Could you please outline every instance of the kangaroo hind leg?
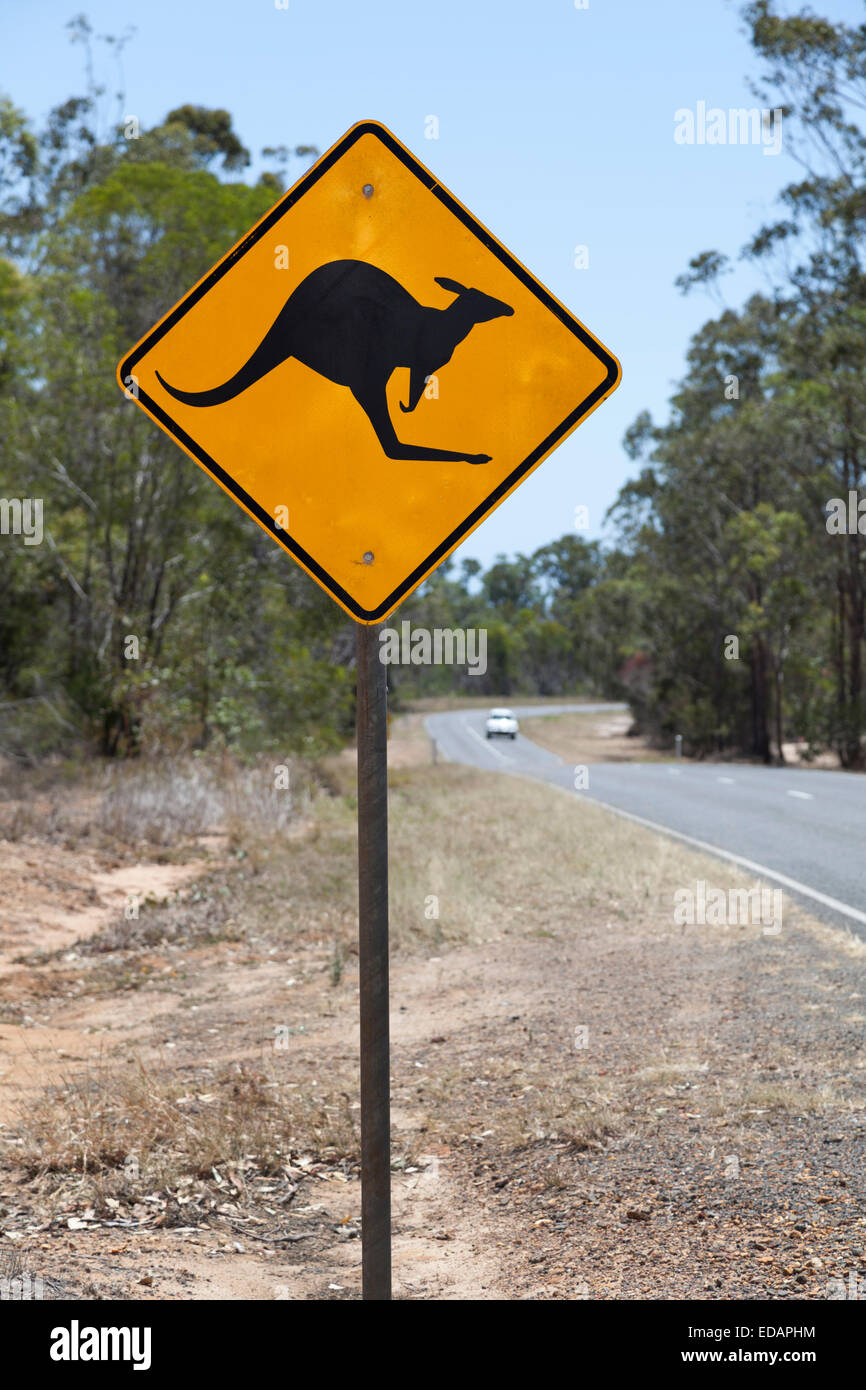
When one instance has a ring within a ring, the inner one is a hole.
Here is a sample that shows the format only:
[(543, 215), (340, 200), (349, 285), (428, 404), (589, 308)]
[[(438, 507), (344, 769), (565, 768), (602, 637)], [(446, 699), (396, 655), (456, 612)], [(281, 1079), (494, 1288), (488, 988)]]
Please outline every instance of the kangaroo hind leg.
[(404, 443), (398, 439), (389, 415), (385, 386), (365, 386), (352, 389), (353, 394), (370, 421), (384, 453), (389, 459), (411, 461), (464, 461), (474, 465), (489, 462), (491, 456)]

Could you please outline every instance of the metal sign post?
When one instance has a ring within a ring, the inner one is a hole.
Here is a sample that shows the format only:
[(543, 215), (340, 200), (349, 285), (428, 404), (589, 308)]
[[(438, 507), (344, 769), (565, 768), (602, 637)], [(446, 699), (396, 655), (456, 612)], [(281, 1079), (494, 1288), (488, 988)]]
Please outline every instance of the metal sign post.
[(362, 1296), (364, 1300), (391, 1300), (389, 976), (387, 794), (387, 701), (386, 668), (380, 659), (379, 625), (356, 624), (357, 675), (357, 750), (360, 1018), (361, 1179), (362, 1183)]

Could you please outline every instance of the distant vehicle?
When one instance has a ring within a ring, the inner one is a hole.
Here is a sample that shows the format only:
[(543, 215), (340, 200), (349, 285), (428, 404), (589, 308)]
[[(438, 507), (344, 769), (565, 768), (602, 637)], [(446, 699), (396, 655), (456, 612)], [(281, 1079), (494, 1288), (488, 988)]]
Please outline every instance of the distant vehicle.
[(518, 732), (518, 721), (511, 710), (502, 707), (491, 710), (486, 722), (486, 737), (489, 739), (496, 736), (510, 737), (513, 741), (516, 737)]

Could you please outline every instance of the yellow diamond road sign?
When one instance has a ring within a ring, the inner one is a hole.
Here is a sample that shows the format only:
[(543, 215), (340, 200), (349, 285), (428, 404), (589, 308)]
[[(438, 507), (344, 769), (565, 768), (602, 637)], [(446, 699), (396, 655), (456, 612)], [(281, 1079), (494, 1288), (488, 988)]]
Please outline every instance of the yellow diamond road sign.
[(384, 619), (619, 383), (619, 362), (382, 125), (368, 120), (352, 127), (200, 282), (128, 354), (117, 369), (121, 387), (198, 463), (358, 622), (371, 623)]

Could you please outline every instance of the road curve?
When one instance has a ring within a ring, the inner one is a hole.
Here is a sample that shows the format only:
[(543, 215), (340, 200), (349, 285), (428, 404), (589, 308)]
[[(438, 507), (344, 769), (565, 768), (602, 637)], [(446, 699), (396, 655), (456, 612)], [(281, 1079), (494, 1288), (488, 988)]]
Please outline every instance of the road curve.
[[(545, 781), (732, 861), (779, 884), (823, 919), (848, 926), (866, 939), (866, 777), (843, 772), (683, 762), (598, 764), (590, 765), (586, 790), (575, 791), (575, 767), (519, 733), (516, 739), (485, 739), (486, 710), (460, 710), (429, 715), (424, 723), (442, 759)], [(625, 705), (512, 706), (518, 719), (572, 712), (623, 712)]]

